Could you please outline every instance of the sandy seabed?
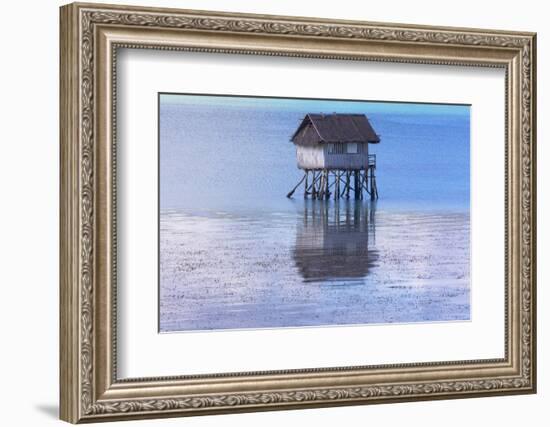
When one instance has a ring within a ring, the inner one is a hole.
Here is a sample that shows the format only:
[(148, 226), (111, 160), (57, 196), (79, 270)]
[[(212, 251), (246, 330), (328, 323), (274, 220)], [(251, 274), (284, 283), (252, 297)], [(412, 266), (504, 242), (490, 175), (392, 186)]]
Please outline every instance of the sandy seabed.
[(470, 320), (470, 224), (468, 212), (377, 211), (348, 203), (344, 205), (322, 205), (306, 207), (296, 212), (262, 213), (192, 212), (188, 210), (163, 210), (160, 216), (160, 332), (201, 330), (421, 322)]

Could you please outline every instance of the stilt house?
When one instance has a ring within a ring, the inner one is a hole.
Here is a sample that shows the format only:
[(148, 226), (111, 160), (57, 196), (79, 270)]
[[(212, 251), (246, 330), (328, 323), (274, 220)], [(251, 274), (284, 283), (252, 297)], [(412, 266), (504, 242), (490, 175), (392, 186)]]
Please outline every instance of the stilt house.
[(333, 194), (335, 199), (343, 197), (349, 198), (351, 190), (356, 199), (363, 199), (363, 191), (370, 195), (371, 200), (378, 198), (378, 192), (375, 173), (376, 167), (376, 156), (369, 153), (369, 144), (378, 144), (380, 140), (365, 114), (307, 114), (303, 119), (291, 138), (296, 148), (297, 167), (304, 170), (304, 175), (295, 187), (286, 195), (291, 197), (299, 186), (304, 182), (304, 197), (310, 196), (315, 199), (328, 199)]

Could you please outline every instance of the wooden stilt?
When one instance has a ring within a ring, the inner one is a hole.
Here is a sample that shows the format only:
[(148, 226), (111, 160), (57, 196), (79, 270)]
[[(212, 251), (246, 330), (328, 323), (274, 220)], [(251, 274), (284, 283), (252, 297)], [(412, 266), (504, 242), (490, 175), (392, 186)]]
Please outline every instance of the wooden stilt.
[(342, 172), (340, 175), (339, 179), (342, 184), (342, 190), (339, 196), (339, 198), (342, 198), (344, 196), (346, 188), (345, 181), (345, 179), (342, 179), (342, 176), (345, 176), (345, 172)]
[(314, 182), (315, 190), (315, 197), (313, 198), (318, 198), (320, 194), (321, 188), (320, 182), (322, 177), (322, 176), (321, 172), (317, 172), (315, 176)]
[(363, 171), (359, 171), (358, 188), (359, 186), (359, 199), (362, 200), (363, 198), (363, 185), (364, 173)]
[(362, 176), (362, 186), (367, 194), (371, 195), (371, 191), (369, 188), (369, 180), (368, 176), (369, 172), (369, 170), (368, 168)]
[(300, 185), (304, 180), (306, 176), (304, 173), (304, 176), (302, 178), (294, 188), (287, 194), (287, 198), (291, 198), (295, 191)]
[(374, 200), (378, 198), (378, 193), (376, 185), (376, 178), (374, 172), (374, 168), (370, 167), (370, 186), (371, 190), (370, 197), (371, 200)]
[(326, 170), (324, 171), (325, 179), (325, 198), (327, 201), (330, 197), (329, 186), (329, 174), (328, 170)]
[(353, 170), (353, 189), (355, 194), (355, 200), (359, 200), (359, 195), (361, 191), (361, 190), (359, 187), (359, 171), (355, 170), (354, 172)]
[(363, 175), (362, 184), (363, 190), (364, 188), (365, 193), (370, 194), (368, 186), (368, 182), (367, 178), (368, 174), (368, 169)]
[(324, 174), (322, 170), (318, 172), (317, 189), (317, 193), (318, 199), (322, 199), (322, 198), (324, 194)]
[(325, 189), (325, 177), (324, 172), (322, 169), (319, 173), (320, 178), (318, 183), (319, 185), (318, 189), (319, 189), (318, 193), (319, 195), (319, 199), (321, 199), (321, 201), (324, 197)]

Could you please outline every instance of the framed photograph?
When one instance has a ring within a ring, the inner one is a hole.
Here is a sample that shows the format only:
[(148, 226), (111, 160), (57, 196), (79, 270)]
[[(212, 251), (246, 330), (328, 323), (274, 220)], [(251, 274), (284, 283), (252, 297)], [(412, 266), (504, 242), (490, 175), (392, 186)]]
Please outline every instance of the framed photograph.
[(74, 423), (85, 422), (528, 393), (536, 391), (536, 307), (535, 34), (530, 33), (88, 4), (72, 4), (61, 7), (61, 217), (60, 350), (61, 419)]

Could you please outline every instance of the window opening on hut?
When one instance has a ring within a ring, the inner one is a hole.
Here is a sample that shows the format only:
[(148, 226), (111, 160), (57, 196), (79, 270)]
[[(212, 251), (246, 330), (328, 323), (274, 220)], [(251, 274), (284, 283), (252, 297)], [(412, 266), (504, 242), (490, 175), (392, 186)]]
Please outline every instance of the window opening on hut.
[(356, 143), (347, 143), (346, 146), (346, 153), (349, 154), (357, 154), (359, 153), (358, 148), (358, 144)]

